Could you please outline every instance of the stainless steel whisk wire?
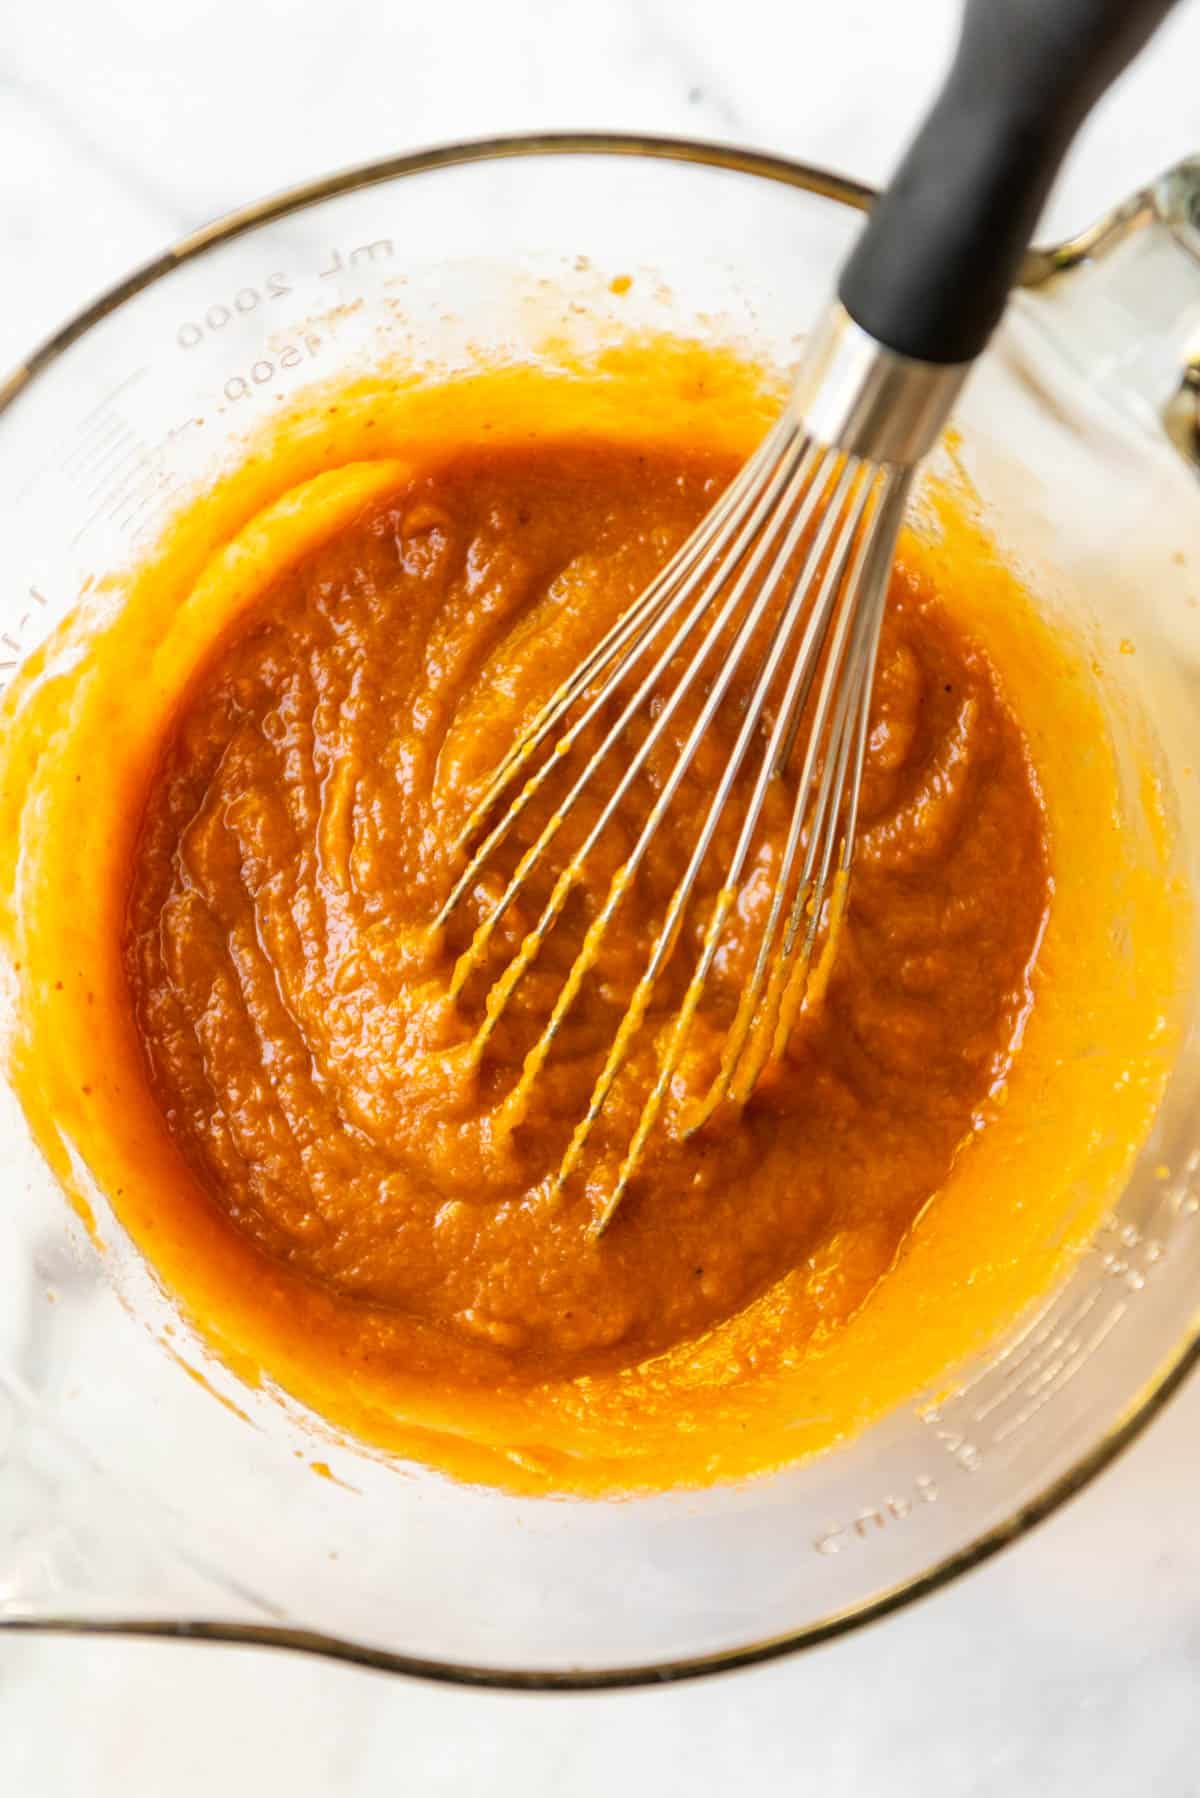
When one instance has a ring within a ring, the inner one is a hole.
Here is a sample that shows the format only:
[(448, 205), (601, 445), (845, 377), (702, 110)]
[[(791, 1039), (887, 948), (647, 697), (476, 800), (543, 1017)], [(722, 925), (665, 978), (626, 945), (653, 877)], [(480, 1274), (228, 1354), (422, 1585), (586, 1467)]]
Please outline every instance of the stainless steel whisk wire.
[[(808, 819), (808, 846), (784, 929), (779, 968), (805, 968), (811, 960), (844, 822), (840, 867), (848, 877), (870, 685), (887, 573), (909, 479), (814, 442), (791, 412), (774, 427), (700, 527), (543, 707), (500, 765), (470, 817), (463, 839), (468, 844), (553, 730), (579, 702), (583, 706), (471, 856), (437, 917), (444, 924), (528, 806), (586, 729), (648, 660), (639, 680), (458, 959), (450, 983), (455, 998), (482, 962), (499, 922), (519, 897), (588, 786), (656, 695), (661, 703), (583, 841), (557, 877), (540, 915), (487, 995), (471, 1056), (480, 1058), (517, 986), (559, 918), (591, 852), (718, 648), (723, 657), (631, 851), (617, 870), (509, 1098), (508, 1122), (519, 1122), (527, 1094), (601, 950), (605, 935), (726, 696), (750, 644), (775, 608), (766, 648), (744, 705), (740, 726), (684, 871), (671, 894), (647, 962), (553, 1184), (558, 1190), (576, 1168), (647, 1011), (659, 977), (673, 953), (689, 902), (790, 651), (783, 692), (766, 739), (729, 868), (718, 891), (692, 978), (632, 1139), (593, 1228), (600, 1235), (617, 1211), (663, 1105), (704, 993), (771, 784), (784, 774), (819, 669), (824, 662), (791, 820), (754, 969), (714, 1085), (687, 1131), (701, 1127), (729, 1091), (748, 1054), (754, 1071), (733, 1090), (743, 1103), (771, 1051), (771, 1030), (786, 1006), (787, 988), (777, 978), (767, 985), (765, 1019), (753, 1025)], [(689, 660), (669, 694), (658, 693), (663, 675), (685, 649)], [(860, 583), (868, 604), (847, 604), (847, 586)], [(784, 584), (808, 535), (812, 536), (800, 567)]]

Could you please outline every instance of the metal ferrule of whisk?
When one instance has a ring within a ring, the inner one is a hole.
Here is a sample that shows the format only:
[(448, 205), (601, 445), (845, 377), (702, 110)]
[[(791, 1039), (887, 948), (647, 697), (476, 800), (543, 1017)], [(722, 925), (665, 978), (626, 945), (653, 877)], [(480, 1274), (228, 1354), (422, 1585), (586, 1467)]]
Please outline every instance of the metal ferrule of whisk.
[(808, 339), (788, 407), (805, 434), (814, 441), (879, 464), (912, 470), (936, 445), (972, 363), (932, 363), (888, 349), (857, 324), (839, 301), (829, 305)]
[[(610, 882), (507, 1103), (516, 1124), (529, 1094), (715, 718), (738, 681), (733, 742), (677, 878), (637, 982), (556, 1177), (559, 1188), (579, 1166), (595, 1125), (648, 1018), (661, 975), (683, 940), (683, 924), (727, 808), (741, 807), (728, 864), (722, 870), (677, 1013), (656, 1038), (656, 1068), (630, 1141), (589, 1226), (598, 1237), (614, 1218), (668, 1099), (748, 867), (771, 784), (786, 779), (793, 800), (752, 965), (708, 1089), (675, 1124), (686, 1137), (724, 1105), (744, 1106), (767, 1064), (783, 1055), (805, 1004), (819, 1003), (844, 909), (853, 857), (875, 662), (893, 554), (915, 468), (936, 442), (965, 377), (997, 325), (1054, 174), (1082, 118), (1158, 25), (1170, 0), (965, 0), (961, 41), (944, 85), (842, 270), (836, 297), (809, 338), (786, 411), (698, 528), (551, 698), (497, 767), (462, 836), (468, 863), (439, 913), (439, 925), (473, 891), (515, 823), (548, 780), (556, 780), (549, 818), (509, 875), (453, 970), (452, 996), (488, 961), (497, 926), (537, 869), (553, 876), (536, 925), (491, 984), (472, 1050), (480, 1059), (514, 991), (562, 917), (587, 861), (642, 769), (679, 716), (679, 745), (632, 848)], [(594, 819), (563, 864), (554, 841), (586, 792)], [(668, 690), (664, 674), (683, 668)]]

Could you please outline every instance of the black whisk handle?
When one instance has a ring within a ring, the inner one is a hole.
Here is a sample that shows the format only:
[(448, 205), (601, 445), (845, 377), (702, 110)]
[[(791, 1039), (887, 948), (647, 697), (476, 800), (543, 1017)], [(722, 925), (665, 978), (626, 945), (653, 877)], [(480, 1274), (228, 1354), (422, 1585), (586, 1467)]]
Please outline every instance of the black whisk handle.
[(945, 83), (887, 190), (877, 203), (842, 274), (838, 297), (853, 319), (883, 345), (904, 355), (936, 363), (967, 362), (979, 354), (998, 322), (1051, 184), (1077, 130), (1090, 109), (1151, 36), (1175, 0), (966, 0), (960, 43)]

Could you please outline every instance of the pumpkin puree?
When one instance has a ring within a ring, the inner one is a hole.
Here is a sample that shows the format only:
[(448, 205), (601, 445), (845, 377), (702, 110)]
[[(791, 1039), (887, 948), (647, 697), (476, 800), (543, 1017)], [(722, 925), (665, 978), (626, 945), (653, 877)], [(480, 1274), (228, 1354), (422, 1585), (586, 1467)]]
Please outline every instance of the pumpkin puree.
[[(972, 530), (954, 519), (927, 541), (907, 535), (889, 595), (873, 704), (854, 879), (829, 979), (749, 1103), (685, 1139), (688, 1104), (705, 1090), (752, 962), (789, 816), (797, 755), (774, 788), (679, 1079), (618, 1217), (601, 1237), (590, 1230), (628, 1144), (741, 819), (735, 804), (703, 874), (695, 909), (580, 1168), (558, 1193), (552, 1178), (590, 1092), (738, 725), (739, 676), (517, 1121), (503, 1109), (527, 1053), (696, 712), (685, 705), (584, 868), (579, 886), (476, 1066), (467, 1050), (489, 985), (532, 927), (552, 878), (597, 812), (604, 781), (497, 934), (492, 961), (451, 1001), (453, 962), (558, 796), (534, 807), (443, 932), (428, 927), (464, 862), (455, 842), (512, 736), (710, 508), (772, 410), (769, 384), (730, 357), (665, 344), (616, 356), (589, 376), (509, 368), (436, 384), (365, 385), (288, 421), (179, 518), (158, 553), (70, 624), (7, 698), (2, 803), (28, 846), (30, 784), (41, 794), (35, 855), (10, 858), (4, 945), (21, 995), (11, 1057), (30, 1118), (67, 1184), (103, 1193), (217, 1351), (366, 1439), (461, 1474), (527, 1490), (625, 1491), (744, 1475), (826, 1446), (943, 1371), (1036, 1294), (1093, 1226), (1148, 1122), (1167, 1063), (1162, 1003), (1176, 938), (1152, 840), (1111, 829), (1122, 781), (1090, 680)], [(1133, 965), (1115, 964), (1110, 930), (1119, 915)]]

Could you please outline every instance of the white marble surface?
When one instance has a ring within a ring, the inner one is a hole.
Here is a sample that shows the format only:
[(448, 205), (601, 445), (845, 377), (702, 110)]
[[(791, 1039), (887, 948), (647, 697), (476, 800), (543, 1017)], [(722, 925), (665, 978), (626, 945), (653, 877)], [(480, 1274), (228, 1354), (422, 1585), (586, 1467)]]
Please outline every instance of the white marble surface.
[[(1020, 1547), (942, 1595), (858, 1636), (768, 1668), (676, 1689), (582, 1699), (463, 1694), (282, 1656), (223, 1649), (0, 1638), (0, 1792), (36, 1798), (275, 1793), (563, 1794), (796, 1793), (1093, 1794), (1200, 1794), (1200, 1545), (1195, 1528), (1200, 1383), (1192, 1383), (1119, 1466)], [(246, 199), (332, 167), (450, 137), (552, 126), (635, 128), (743, 139), (873, 178), (883, 175), (951, 39), (957, 0), (737, 0), (438, 0), (339, 0), (10, 0), (0, 13), (0, 366), (8, 365), (101, 288), (176, 235)], [(1200, 0), (1191, 0), (1086, 130), (1051, 206), (1050, 226), (1069, 229), (1200, 142)]]

